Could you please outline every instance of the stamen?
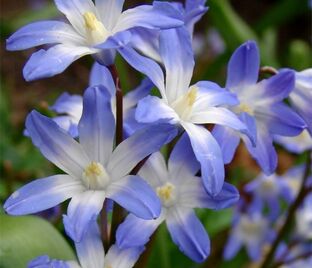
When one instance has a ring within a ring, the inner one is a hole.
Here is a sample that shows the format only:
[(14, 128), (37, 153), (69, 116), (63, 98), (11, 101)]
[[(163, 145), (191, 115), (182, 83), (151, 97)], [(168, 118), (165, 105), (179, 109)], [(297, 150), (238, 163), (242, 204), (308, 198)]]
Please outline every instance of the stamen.
[(109, 181), (109, 177), (105, 169), (100, 163), (96, 162), (91, 162), (85, 169), (82, 175), (83, 180), (86, 186), (90, 189), (100, 189), (105, 187)]
[(245, 112), (251, 115), (254, 115), (254, 111), (253, 110), (250, 106), (245, 103), (241, 103), (238, 108), (239, 108), (240, 112)]
[(84, 20), (86, 29), (86, 35), (88, 42), (92, 45), (104, 42), (106, 39), (110, 34), (106, 29), (102, 23), (103, 22), (99, 21), (95, 14), (91, 12), (85, 12), (83, 15)]
[(174, 200), (176, 196), (175, 195), (175, 186), (172, 184), (168, 182), (166, 182), (163, 186), (159, 187), (156, 188), (156, 192), (159, 197), (165, 206), (170, 206)]

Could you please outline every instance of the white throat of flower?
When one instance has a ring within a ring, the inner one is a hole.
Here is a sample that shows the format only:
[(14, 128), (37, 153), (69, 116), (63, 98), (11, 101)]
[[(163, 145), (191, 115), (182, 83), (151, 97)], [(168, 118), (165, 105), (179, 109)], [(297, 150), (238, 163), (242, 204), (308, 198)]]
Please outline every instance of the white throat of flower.
[(262, 181), (259, 188), (257, 189), (259, 193), (263, 196), (272, 196), (277, 194), (278, 192), (278, 188), (276, 180), (272, 176), (267, 178)]
[(261, 239), (264, 234), (265, 230), (267, 226), (267, 222), (263, 219), (259, 218), (260, 219), (250, 219), (250, 218), (246, 216), (242, 216), (239, 223), (238, 228), (239, 235), (242, 239), (243, 241), (248, 243), (248, 242), (256, 240)]
[(103, 189), (106, 187), (110, 180), (109, 176), (106, 171), (102, 164), (101, 164), (97, 162), (91, 162), (85, 169), (82, 175), (82, 179), (86, 187), (90, 189), (95, 190)]
[(172, 184), (168, 182), (165, 183), (165, 184), (161, 186), (156, 188), (156, 192), (159, 198), (161, 199), (163, 206), (168, 207), (172, 206), (174, 203), (176, 199), (176, 187)]
[(90, 45), (94, 45), (99, 44), (105, 41), (110, 35), (109, 31), (105, 28), (103, 24), (96, 16), (93, 12), (86, 12), (83, 14), (84, 22), (85, 22), (86, 36), (87, 40)]
[(246, 103), (242, 102), (238, 105), (238, 106), (234, 108), (234, 110), (236, 113), (240, 113), (244, 112), (250, 114), (248, 115), (254, 116), (254, 111), (252, 107)]
[(198, 92), (198, 88), (195, 86), (193, 86), (189, 88), (188, 92), (172, 103), (172, 107), (176, 112), (179, 116), (181, 120), (183, 120), (188, 121), (189, 117), (190, 117), (192, 112), (193, 106), (196, 100)]

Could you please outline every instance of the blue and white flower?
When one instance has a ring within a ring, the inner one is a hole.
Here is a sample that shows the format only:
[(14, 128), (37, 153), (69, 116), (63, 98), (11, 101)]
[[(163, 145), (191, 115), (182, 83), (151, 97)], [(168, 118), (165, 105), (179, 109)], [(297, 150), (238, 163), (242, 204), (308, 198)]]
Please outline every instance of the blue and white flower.
[[(306, 126), (305, 122), (289, 107), (283, 101), (294, 88), (295, 76), (293, 71), (289, 70), (284, 70), (268, 79), (257, 82), (258, 78), (260, 64), (259, 53), (257, 45), (254, 41), (248, 41), (242, 45), (235, 51), (230, 60), (228, 66), (228, 73), (226, 87), (229, 91), (236, 95), (239, 100), (239, 104), (231, 108), (248, 127), (256, 133), (256, 147), (249, 140), (243, 137), (245, 144), (252, 157), (256, 160), (263, 171), (267, 175), (272, 174), (276, 168), (277, 164), (277, 155), (273, 143), (273, 135), (296, 136), (300, 134)], [(240, 134), (222, 126), (216, 126), (213, 132), (222, 149), (225, 163), (229, 163), (233, 157), (240, 140)]]
[(193, 209), (198, 208), (223, 209), (232, 205), (238, 201), (239, 197), (238, 191), (232, 185), (225, 183), (220, 193), (215, 198), (211, 198), (204, 189), (201, 178), (195, 176), (199, 168), (199, 164), (196, 160), (188, 137), (185, 133), (174, 148), (169, 158), (167, 166), (163, 156), (159, 153), (153, 153), (138, 173), (153, 187), (162, 202), (162, 209), (161, 216), (155, 220), (143, 220), (132, 214), (128, 215), (124, 222), (119, 227), (116, 235), (117, 245), (121, 248), (130, 248), (134, 246), (141, 246), (147, 243), (150, 237), (160, 224), (165, 221), (172, 239), (182, 252), (196, 262), (201, 262), (206, 259), (210, 252), (210, 243), (209, 238), (203, 226), (197, 217)]
[[(65, 130), (73, 137), (78, 137), (78, 124), (82, 114), (83, 102), (82, 96), (78, 95), (71, 95), (66, 92), (62, 94), (50, 108), (50, 109), (62, 115), (52, 118), (56, 123)], [(137, 121), (134, 118), (135, 108), (139, 100), (148, 95), (151, 89), (155, 85), (147, 78), (145, 78), (138, 87), (126, 94), (123, 98), (123, 118), (124, 120), (123, 125), (126, 136), (131, 135), (135, 130), (139, 128)], [(92, 86), (96, 86), (101, 85), (107, 88), (111, 94), (112, 110), (114, 116), (116, 119), (116, 88), (110, 72), (106, 67), (95, 62), (91, 70), (89, 85)]]
[(67, 174), (56, 175), (34, 181), (24, 186), (12, 194), (4, 204), (6, 212), (13, 215), (20, 215), (34, 213), (53, 207), (71, 197), (67, 212), (67, 220), (73, 223), (71, 238), (76, 241), (80, 241), (86, 228), (91, 220), (97, 217), (102, 208), (105, 198), (110, 198), (129, 211), (140, 217), (147, 219), (157, 218), (160, 213), (160, 200), (147, 183), (138, 176), (128, 175), (135, 166), (145, 157), (158, 150), (177, 133), (167, 125), (154, 125), (141, 130), (122, 142), (113, 150), (115, 130), (115, 121), (111, 107), (111, 94), (103, 87), (89, 87), (84, 94), (83, 113), (78, 127), (80, 144), (63, 130), (52, 120), (34, 111), (29, 114), (26, 121), (26, 128), (33, 142), (39, 149), (44, 156)]
[(235, 114), (220, 105), (237, 105), (238, 101), (235, 95), (221, 88), (215, 83), (207, 81), (202, 81), (190, 86), (190, 82), (193, 74), (194, 62), (190, 36), (183, 26), (174, 30), (166, 30), (161, 32), (160, 37), (160, 55), (165, 66), (166, 82), (160, 66), (155, 63), (152, 65), (140, 65), (149, 72), (148, 76), (158, 88), (161, 94), (162, 99), (155, 96), (148, 96), (139, 101), (136, 112), (136, 120), (141, 123), (166, 122), (180, 127), (188, 133), (196, 158), (201, 164), (201, 169), (204, 185), (209, 194), (215, 196), (221, 191), (224, 180), (224, 166), (221, 150), (217, 142), (211, 134), (202, 124), (221, 124), (245, 133), (249, 133), (245, 125), (237, 118)]
[(249, 206), (249, 210), (255, 212), (262, 213), (266, 205), (269, 209), (269, 219), (276, 220), (280, 214), (281, 211), (280, 206), (281, 199), (283, 199), (289, 203), (292, 201), (291, 195), (291, 191), (288, 184), (286, 180), (274, 173), (273, 175), (267, 176), (262, 173), (256, 178), (246, 185), (245, 184), (244, 190), (248, 193), (252, 195), (253, 199)]
[(23, 72), (24, 76), (27, 81), (53, 76), (63, 71), (74, 61), (83, 56), (90, 54), (94, 55), (96, 60), (105, 65), (111, 65), (114, 61), (116, 50), (116, 46), (111, 42), (113, 40), (120, 44), (125, 45), (131, 40), (131, 34), (129, 30), (137, 27), (141, 27), (151, 29), (166, 29), (183, 25), (183, 22), (177, 18), (178, 15), (168, 2), (154, 2), (153, 5), (143, 5), (121, 12), (125, 0), (95, 0), (95, 4), (90, 0), (55, 0), (56, 6), (66, 17), (70, 24), (60, 21), (41, 21), (32, 23), (23, 27), (13, 34), (7, 41), (7, 50), (22, 50), (41, 45), (48, 44), (53, 46), (47, 50), (42, 49), (32, 55), (25, 66)]
[(253, 260), (259, 260), (263, 254), (263, 247), (268, 243), (272, 242), (275, 236), (275, 232), (270, 229), (270, 225), (268, 219), (264, 217), (259, 213), (254, 213), (250, 214), (239, 214), (235, 215), (231, 232), (227, 243), (224, 250), (223, 255), (226, 260), (232, 259), (244, 245), (245, 249), (246, 248), (249, 258)]
[[(102, 242), (100, 238), (100, 234), (98, 226), (96, 222), (92, 221), (89, 226), (85, 234), (80, 242), (75, 242), (75, 245), (79, 261), (66, 261), (51, 259), (47, 256), (41, 256), (33, 260), (28, 264), (28, 268), (98, 268), (129, 268), (133, 267), (135, 263), (144, 249), (144, 247), (139, 247), (122, 250), (115, 245), (111, 246), (105, 256), (105, 254)], [(66, 232), (69, 227), (65, 224), (65, 228)]]

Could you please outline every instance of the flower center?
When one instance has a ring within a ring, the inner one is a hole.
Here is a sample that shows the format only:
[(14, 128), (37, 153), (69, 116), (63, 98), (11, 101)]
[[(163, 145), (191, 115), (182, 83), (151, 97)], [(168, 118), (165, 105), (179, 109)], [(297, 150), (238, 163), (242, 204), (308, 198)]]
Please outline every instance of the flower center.
[(193, 106), (195, 102), (197, 97), (198, 89), (196, 86), (192, 86), (186, 94), (181, 97), (176, 101), (172, 104), (172, 107), (180, 117), (181, 119), (186, 120), (188, 119), (191, 114)]
[(251, 115), (254, 115), (254, 111), (253, 110), (249, 105), (245, 103), (241, 103), (238, 107), (239, 112), (245, 112)]
[(166, 182), (163, 186), (159, 187), (156, 188), (156, 192), (159, 197), (161, 200), (164, 206), (171, 206), (175, 200), (176, 198), (175, 186), (172, 184), (168, 182)]
[(83, 15), (84, 20), (86, 29), (86, 33), (88, 41), (92, 45), (98, 44), (104, 42), (110, 34), (109, 33), (104, 26), (101, 21), (99, 21), (94, 13), (90, 12), (85, 12)]
[(261, 219), (253, 220), (243, 216), (241, 219), (239, 226), (239, 229), (240, 235), (243, 239), (245, 242), (259, 239), (264, 233), (266, 228), (266, 222), (265, 222)]
[(82, 178), (85, 185), (90, 189), (96, 190), (105, 188), (108, 183), (110, 180), (109, 176), (106, 171), (102, 164), (101, 164), (97, 162), (91, 162), (85, 169), (82, 175)]

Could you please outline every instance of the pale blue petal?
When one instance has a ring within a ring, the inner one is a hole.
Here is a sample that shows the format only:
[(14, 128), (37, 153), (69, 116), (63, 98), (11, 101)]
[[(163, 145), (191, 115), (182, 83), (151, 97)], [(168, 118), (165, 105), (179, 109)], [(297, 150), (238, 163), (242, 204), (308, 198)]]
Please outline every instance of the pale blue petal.
[(74, 61), (85, 55), (92, 54), (96, 52), (96, 50), (93, 50), (87, 47), (68, 45), (59, 44), (52, 47), (47, 50), (42, 49), (32, 54), (32, 55), (24, 67), (23, 72), (24, 78), (28, 81), (49, 77), (53, 76), (62, 72)]
[(112, 30), (116, 24), (120, 15), (121, 15), (122, 10), (124, 2), (124, 0), (95, 0), (95, 4), (100, 16), (103, 23), (107, 30)]
[(289, 70), (284, 70), (266, 80), (261, 81), (260, 84), (262, 87), (263, 92), (263, 96), (261, 97), (268, 99), (268, 102), (278, 102), (288, 97), (289, 93), (294, 89), (295, 78), (295, 74), (293, 71)]
[(215, 106), (226, 105), (231, 105), (229, 106), (238, 105), (239, 101), (235, 94), (232, 93), (226, 90), (215, 83), (208, 81), (201, 81), (197, 83), (194, 86), (198, 88), (197, 95), (197, 97), (193, 106), (194, 113), (196, 111), (204, 111), (206, 108)]
[(115, 119), (112, 112), (111, 101), (111, 94), (104, 86), (100, 85), (98, 86), (90, 87), (85, 91), (83, 99), (83, 113), (78, 126), (79, 132), (79, 139), (81, 144), (91, 160), (106, 165), (113, 149), (115, 130)]
[(138, 176), (129, 175), (109, 185), (107, 189), (107, 197), (113, 200), (130, 212), (140, 218), (145, 219), (153, 219), (157, 218), (160, 214), (161, 210), (161, 204), (159, 199), (154, 190), (150, 187), (148, 183)]
[(70, 266), (64, 261), (59, 260), (51, 259), (46, 255), (42, 256), (40, 256), (33, 260), (28, 263), (27, 268), (70, 268)]
[(188, 136), (185, 132), (176, 144), (170, 155), (168, 162), (168, 172), (172, 175), (170, 176), (179, 178), (186, 174), (192, 175), (196, 174), (199, 169), (200, 169), (200, 165), (195, 156)]
[(250, 242), (246, 247), (248, 255), (253, 261), (259, 260), (261, 258), (262, 254), (262, 247), (261, 243), (257, 242), (253, 242), (253, 243)]
[(136, 27), (142, 27), (150, 29), (168, 29), (173, 27), (182, 26), (184, 23), (179, 15), (173, 7), (169, 3), (165, 3), (154, 1), (153, 6), (149, 5), (141, 5), (131, 9), (124, 11), (119, 18), (116, 25), (113, 30), (114, 33), (122, 31)]
[(224, 166), (222, 153), (218, 144), (209, 131), (203, 127), (194, 125), (194, 124), (183, 122), (182, 125), (188, 134), (196, 157), (199, 162), (200, 162), (201, 166), (202, 177), (205, 188), (210, 195), (215, 196), (221, 191), (224, 181)]
[(77, 34), (71, 26), (63, 22), (59, 21), (39, 21), (27, 25), (23, 27), (17, 31), (7, 39), (6, 46), (7, 50), (21, 50), (45, 44), (55, 44), (60, 43), (76, 45), (82, 44), (85, 40)]
[(235, 51), (231, 57), (228, 65), (226, 87), (232, 89), (246, 85), (256, 84), (258, 77), (259, 70), (260, 64), (259, 53), (257, 45), (255, 41), (248, 41), (242, 45), (237, 49)]
[(233, 258), (238, 252), (242, 246), (242, 244), (241, 240), (236, 237), (235, 235), (231, 234), (228, 240), (223, 253), (223, 256), (225, 260), (229, 260)]
[(146, 248), (142, 247), (135, 247), (127, 249), (119, 249), (117, 245), (112, 245), (107, 253), (105, 257), (105, 265), (106, 267), (121, 268), (126, 268), (133, 267), (134, 265), (137, 261), (139, 257), (144, 250)]
[(248, 136), (253, 146), (255, 146), (257, 142), (257, 131), (256, 118), (245, 112), (241, 112), (243, 113), (240, 113), (239, 118), (246, 126), (248, 130)]
[(275, 134), (286, 136), (296, 136), (300, 134), (306, 127), (306, 125), (302, 118), (295, 113), (292, 109), (282, 102), (276, 103), (270, 106), (265, 109), (256, 109), (256, 115), (257, 119), (266, 124), (267, 128), (270, 133)]
[(195, 262), (201, 262), (205, 260), (208, 256), (210, 252), (210, 243), (209, 238), (205, 229), (197, 217), (192, 209), (185, 209), (172, 207), (169, 212), (166, 219), (166, 223), (172, 239), (178, 246), (181, 251)]
[(178, 122), (179, 119), (177, 113), (167, 104), (161, 99), (155, 96), (147, 96), (138, 102), (138, 105), (136, 109), (135, 117), (138, 122), (143, 123), (166, 122), (175, 124), (174, 123)]
[(50, 108), (52, 110), (58, 113), (63, 113), (71, 115), (80, 118), (80, 117), (82, 113), (82, 105), (83, 99), (82, 101), (82, 96), (78, 95), (71, 95), (66, 92), (65, 92), (61, 94), (61, 95)]
[(131, 40), (132, 35), (130, 31), (121, 31), (123, 32), (119, 32), (113, 35), (108, 37), (104, 42), (94, 46), (97, 48), (104, 50), (109, 50), (114, 49), (121, 48), (127, 45)]
[(89, 85), (91, 86), (102, 85), (110, 92), (111, 96), (114, 96), (116, 92), (116, 88), (111, 74), (107, 67), (104, 66), (99, 64), (100, 63), (95, 62), (92, 67), (90, 75)]
[(142, 73), (146, 75), (154, 84), (159, 90), (164, 98), (165, 96), (164, 79), (164, 75), (162, 70), (160, 66), (152, 60), (148, 58), (141, 55), (132, 48), (128, 47), (121, 47), (117, 50), (121, 55), (133, 68)]
[(190, 35), (192, 36), (195, 23), (197, 23), (207, 11), (209, 7), (205, 7), (206, 0), (186, 0), (185, 5), (185, 11), (184, 18), (185, 24), (189, 31)]
[(85, 167), (89, 164), (90, 160), (88, 158), (81, 145), (77, 142), (63, 130), (51, 119), (42, 115), (35, 111), (33, 111), (27, 116), (26, 123), (26, 128), (34, 144), (48, 160), (73, 177), (80, 178), (83, 172)]
[(169, 103), (173, 102), (183, 95), (188, 91), (191, 79), (193, 74), (194, 64), (195, 64), (190, 35), (184, 27), (180, 27), (178, 28), (161, 31), (160, 36), (160, 53), (163, 63), (165, 67), (166, 75), (166, 95), (168, 99)]
[(144, 220), (137, 217), (131, 214), (129, 214), (126, 218), (124, 222), (120, 224), (117, 230), (116, 236), (116, 240), (118, 247), (123, 249), (126, 248), (136, 247), (145, 245), (150, 239), (152, 235), (163, 220), (161, 216), (157, 219), (153, 220)]
[(277, 166), (277, 154), (275, 149), (273, 145), (273, 141), (271, 136), (267, 131), (265, 126), (257, 125), (258, 130), (257, 141), (257, 145), (254, 147), (248, 139), (244, 138), (245, 145), (252, 156), (257, 162), (265, 174), (268, 175), (272, 174), (275, 170)]
[(138, 101), (139, 101), (148, 95), (153, 87), (154, 87), (154, 85), (149, 78), (144, 78), (146, 79), (143, 79), (139, 86), (125, 95), (123, 104), (124, 110), (126, 110), (133, 107), (137, 105)]
[(169, 142), (177, 135), (177, 131), (175, 127), (171, 125), (165, 124), (154, 124), (139, 130), (134, 134), (119, 144), (112, 154), (107, 167), (109, 172), (114, 179), (118, 179), (126, 175), (142, 160), (147, 156), (159, 150), (165, 144)]
[(6, 201), (4, 205), (4, 208), (8, 214), (15, 215), (20, 215), (36, 213), (53, 207), (61, 203), (67, 199), (83, 191), (84, 187), (81, 182), (81, 181), (74, 179), (68, 175), (56, 175), (45, 178), (36, 180), (27, 184), (13, 193)]
[[(99, 227), (96, 221), (92, 221), (87, 227), (85, 234), (80, 242), (76, 242), (75, 245), (77, 253), (81, 267), (86, 268), (104, 268), (104, 250), (100, 232)], [(65, 223), (65, 230), (67, 227)]]
[(219, 145), (223, 155), (224, 164), (228, 164), (232, 161), (240, 141), (240, 137), (238, 133), (231, 129), (220, 125), (216, 125), (213, 130), (212, 133)]
[(96, 220), (98, 215), (102, 209), (105, 198), (105, 191), (97, 191), (89, 190), (79, 194), (75, 195), (71, 200), (68, 207), (67, 214), (63, 216), (64, 224), (67, 226), (66, 231), (69, 236), (76, 242), (80, 242), (85, 234), (90, 224), (91, 223)]

